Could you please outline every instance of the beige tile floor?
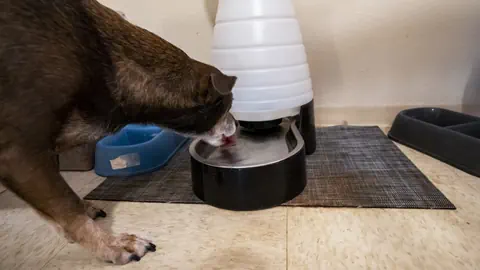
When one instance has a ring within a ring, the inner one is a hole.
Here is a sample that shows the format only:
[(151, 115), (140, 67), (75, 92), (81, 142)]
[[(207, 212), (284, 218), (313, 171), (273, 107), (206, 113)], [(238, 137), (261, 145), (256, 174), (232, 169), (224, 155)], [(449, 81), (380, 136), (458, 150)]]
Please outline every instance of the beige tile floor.
[[(159, 248), (156, 253), (148, 254), (142, 261), (125, 266), (120, 269), (356, 269), (480, 269), (480, 179), (469, 175), (413, 150), (400, 146), (402, 150), (457, 207), (457, 211), (427, 210), (291, 208), (280, 207), (263, 211), (241, 213), (224, 211), (201, 205), (187, 205), (104, 202), (100, 204), (109, 214), (108, 218), (99, 222), (117, 233), (128, 232), (142, 235), (155, 241)], [(76, 245), (68, 244), (22, 202), (7, 190), (0, 195), (0, 269), (113, 269), (117, 267), (97, 260)], [(85, 195), (104, 180), (89, 172), (85, 173), (65, 173), (65, 178), (80, 195)]]

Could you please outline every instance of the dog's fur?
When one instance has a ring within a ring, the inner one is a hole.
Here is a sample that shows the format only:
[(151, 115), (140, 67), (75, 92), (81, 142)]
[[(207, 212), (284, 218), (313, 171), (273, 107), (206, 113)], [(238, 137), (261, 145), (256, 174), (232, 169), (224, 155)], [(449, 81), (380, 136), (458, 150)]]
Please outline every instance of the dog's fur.
[(225, 75), (215, 68), (189, 58), (183, 51), (157, 36), (126, 21), (117, 13), (93, 0), (0, 0), (0, 179), (4, 185), (30, 204), (45, 218), (58, 225), (70, 240), (79, 243), (103, 259), (118, 264), (124, 264), (139, 259), (149, 251), (155, 251), (155, 246), (150, 241), (128, 234), (117, 236), (110, 235), (94, 223), (93, 219), (105, 213), (80, 199), (65, 182), (57, 170), (55, 157), (58, 152), (82, 144), (97, 140), (109, 132), (113, 132), (129, 123), (151, 123), (192, 136), (202, 136), (213, 145), (220, 145), (219, 139), (233, 134), (232, 119), (227, 113), (231, 106), (232, 98), (231, 90), (237, 78)]

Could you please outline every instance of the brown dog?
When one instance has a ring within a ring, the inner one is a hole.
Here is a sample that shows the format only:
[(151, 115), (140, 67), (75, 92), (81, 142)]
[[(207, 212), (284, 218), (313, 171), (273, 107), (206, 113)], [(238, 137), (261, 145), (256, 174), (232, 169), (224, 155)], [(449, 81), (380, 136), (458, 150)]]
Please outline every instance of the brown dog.
[(191, 59), (181, 50), (159, 37), (124, 20), (120, 15), (93, 0), (0, 0), (0, 178), (4, 185), (30, 204), (44, 217), (59, 226), (70, 240), (77, 242), (103, 259), (118, 264), (124, 264), (139, 259), (149, 251), (155, 251), (155, 246), (148, 240), (129, 234), (114, 236), (106, 232), (94, 223), (93, 219), (99, 216), (106, 216), (104, 212), (81, 200), (66, 183), (56, 168), (54, 158), (58, 151), (99, 139), (109, 132), (113, 132), (129, 123), (151, 123), (192, 136), (202, 136), (213, 145), (222, 145), (222, 140), (235, 132), (235, 120), (227, 113), (232, 103), (231, 90), (237, 78), (224, 75), (216, 68)]

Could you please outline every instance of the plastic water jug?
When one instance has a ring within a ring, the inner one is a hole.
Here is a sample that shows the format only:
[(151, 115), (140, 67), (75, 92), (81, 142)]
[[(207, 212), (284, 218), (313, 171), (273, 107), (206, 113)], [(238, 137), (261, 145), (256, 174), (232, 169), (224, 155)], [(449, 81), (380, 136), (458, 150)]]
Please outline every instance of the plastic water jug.
[(228, 75), (236, 75), (238, 79), (233, 91), (234, 100), (231, 111), (238, 120), (255, 122), (274, 120), (298, 114), (301, 106), (310, 102), (313, 98), (312, 85), (306, 55), (299, 24), (295, 16), (294, 8), (290, 0), (220, 0), (218, 7), (214, 31), (212, 53), (212, 64)]

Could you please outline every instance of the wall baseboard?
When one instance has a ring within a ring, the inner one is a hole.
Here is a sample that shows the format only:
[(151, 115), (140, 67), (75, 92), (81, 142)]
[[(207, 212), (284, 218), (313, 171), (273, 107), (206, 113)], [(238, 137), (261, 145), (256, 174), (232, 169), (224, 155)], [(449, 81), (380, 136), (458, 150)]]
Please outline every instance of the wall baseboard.
[[(389, 126), (393, 123), (394, 119), (399, 112), (406, 109), (418, 107), (422, 107), (424, 106), (386, 106), (380, 107), (316, 107), (315, 110), (316, 124), (324, 126), (333, 125), (366, 125)], [(436, 106), (426, 105), (425, 107), (437, 107), (465, 113), (480, 116), (480, 105), (440, 105)]]

